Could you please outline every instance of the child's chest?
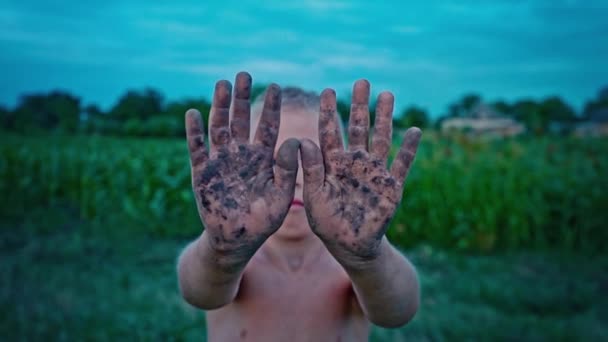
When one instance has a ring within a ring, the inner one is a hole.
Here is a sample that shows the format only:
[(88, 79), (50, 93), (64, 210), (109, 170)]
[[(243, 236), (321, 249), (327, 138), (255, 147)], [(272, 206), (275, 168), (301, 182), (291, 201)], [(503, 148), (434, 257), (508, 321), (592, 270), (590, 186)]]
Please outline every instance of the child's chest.
[(317, 272), (293, 274), (293, 275), (260, 271), (250, 275), (242, 282), (237, 301), (240, 305), (258, 308), (264, 308), (265, 312), (272, 311), (278, 314), (291, 314), (295, 312), (305, 312), (322, 315), (344, 313), (349, 310), (354, 295), (347, 274)]
[[(340, 336), (367, 336), (368, 326), (356, 304), (355, 298), (349, 279), (342, 270), (331, 272), (313, 272), (294, 275), (278, 274), (257, 268), (254, 272), (246, 273), (242, 280), (238, 295), (234, 302), (222, 309), (215, 315), (208, 315), (210, 327), (215, 325), (228, 327), (232, 332), (232, 327), (238, 326), (247, 331), (252, 340), (281, 340), (298, 341), (298, 337), (318, 335), (315, 339), (308, 338), (304, 339), (322, 341), (331, 336), (330, 340), (335, 341)], [(342, 340), (352, 340), (350, 337)]]

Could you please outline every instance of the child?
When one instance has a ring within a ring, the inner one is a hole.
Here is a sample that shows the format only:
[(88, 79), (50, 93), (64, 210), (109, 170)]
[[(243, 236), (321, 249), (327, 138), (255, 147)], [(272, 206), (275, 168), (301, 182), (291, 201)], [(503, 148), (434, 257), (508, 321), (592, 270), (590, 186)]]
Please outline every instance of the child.
[[(384, 234), (402, 195), (404, 181), (415, 155), (421, 132), (415, 127), (405, 133), (404, 142), (389, 171), (386, 164), (391, 144), (393, 97), (388, 91), (378, 96), (374, 137), (369, 145), (369, 83), (363, 79), (354, 84), (348, 135), (348, 148), (344, 149), (334, 90), (327, 89), (319, 96), (289, 87), (282, 96), (280, 88), (274, 84), (268, 86), (263, 104), (254, 104), (252, 119), (250, 100), (251, 77), (242, 71), (236, 76), (234, 97), (229, 81), (219, 81), (216, 85), (209, 122), (210, 148), (207, 152), (200, 114), (195, 109), (186, 112), (186, 129), (192, 169), (192, 183), (200, 216), (206, 230), (182, 252), (178, 264), (180, 290), (187, 303), (208, 311), (207, 320), (209, 341), (230, 341), (244, 339), (259, 341), (367, 341), (370, 322), (387, 328), (405, 325), (414, 315), (419, 305), (419, 286), (415, 269), (388, 241)], [(250, 120), (259, 121), (254, 136), (250, 141)]]

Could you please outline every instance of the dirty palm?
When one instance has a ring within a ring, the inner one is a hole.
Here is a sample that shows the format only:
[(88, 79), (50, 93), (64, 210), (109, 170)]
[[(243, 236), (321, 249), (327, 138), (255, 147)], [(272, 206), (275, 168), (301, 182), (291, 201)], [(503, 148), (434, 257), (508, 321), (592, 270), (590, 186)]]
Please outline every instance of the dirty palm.
[[(412, 128), (406, 132), (402, 146), (390, 170), (386, 166), (391, 143), (393, 99), (389, 92), (380, 93), (377, 103), (376, 130), (369, 150), (369, 82), (360, 80), (355, 84), (351, 116), (348, 129), (349, 150), (344, 150), (336, 108), (336, 96), (333, 90), (327, 89), (322, 93), (319, 125), (321, 150), (310, 140), (298, 141), (292, 138), (283, 143), (273, 163), (275, 145), (280, 122), (280, 88), (273, 83), (267, 90), (261, 119), (253, 141), (250, 143), (250, 101), (251, 77), (240, 73), (236, 79), (235, 94), (232, 100), (233, 116), (230, 121), (231, 85), (228, 81), (221, 81), (216, 84), (209, 126), (210, 148), (206, 150), (203, 124), (200, 115), (194, 108), (186, 113), (187, 137), (191, 160), (193, 187), (200, 216), (204, 226), (212, 235), (217, 248), (227, 251), (253, 250), (278, 229), (292, 201), (298, 163), (297, 152), (301, 149), (305, 178), (305, 205), (311, 227), (323, 240), (337, 243), (356, 256), (364, 257), (373, 255), (401, 198), (404, 182), (416, 151), (421, 134), (420, 129)], [(331, 220), (330, 224), (318, 226), (317, 217)]]
[[(277, 138), (281, 123), (281, 90), (277, 84), (271, 84), (266, 91), (258, 125), (251, 140), (251, 76), (243, 72), (237, 75), (233, 94), (229, 81), (217, 81), (209, 122), (209, 149), (205, 145), (204, 125), (199, 112), (193, 109), (186, 112), (186, 129), (192, 172), (192, 184), (199, 214), (207, 235), (208, 249), (212, 251), (214, 267), (222, 271), (213, 274), (221, 278), (212, 281), (232, 283), (231, 289), (224, 299), (211, 304), (203, 303), (199, 306), (207, 309), (221, 307), (236, 297), (243, 270), (262, 245), (280, 228), (292, 205), (298, 171), (303, 173), (303, 200), (308, 225), (334, 259), (343, 267), (353, 283), (353, 292), (363, 312), (371, 322), (387, 326), (402, 325), (412, 317), (418, 302), (417, 280), (414, 275), (408, 280), (416, 289), (414, 298), (406, 306), (415, 308), (406, 314), (394, 314), (407, 311), (404, 304), (390, 304), (390, 295), (375, 291), (374, 281), (383, 282), (394, 265), (406, 263), (385, 238), (386, 229), (401, 199), (405, 180), (414, 158), (421, 135), (419, 128), (411, 128), (405, 133), (402, 145), (391, 166), (386, 166), (392, 138), (393, 95), (389, 92), (380, 93), (377, 102), (374, 134), (370, 142), (369, 102), (370, 84), (363, 79), (354, 83), (350, 119), (347, 131), (349, 144), (345, 148), (336, 107), (336, 94), (329, 88), (321, 93), (318, 114), (318, 144), (310, 138), (287, 138), (276, 151)], [(184, 287), (194, 286), (191, 280), (179, 280), (184, 293)], [(388, 294), (397, 288), (397, 284), (385, 286)], [(382, 303), (388, 314), (379, 313)]]

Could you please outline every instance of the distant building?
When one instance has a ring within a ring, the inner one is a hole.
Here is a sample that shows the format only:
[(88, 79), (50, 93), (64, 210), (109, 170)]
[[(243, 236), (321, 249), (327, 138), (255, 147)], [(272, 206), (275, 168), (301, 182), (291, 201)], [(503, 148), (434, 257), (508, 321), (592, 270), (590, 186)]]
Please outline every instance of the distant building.
[(579, 137), (588, 136), (592, 136), (596, 137), (603, 136), (608, 136), (608, 108), (601, 108), (597, 109), (590, 113), (587, 120), (578, 124), (574, 130), (574, 135)]
[(490, 106), (480, 103), (475, 106), (465, 117), (447, 118), (441, 124), (441, 131), (445, 133), (452, 131), (461, 131), (469, 134), (478, 136), (501, 137), (505, 137), (518, 135), (522, 133), (526, 130), (524, 125), (505, 115), (500, 113)]

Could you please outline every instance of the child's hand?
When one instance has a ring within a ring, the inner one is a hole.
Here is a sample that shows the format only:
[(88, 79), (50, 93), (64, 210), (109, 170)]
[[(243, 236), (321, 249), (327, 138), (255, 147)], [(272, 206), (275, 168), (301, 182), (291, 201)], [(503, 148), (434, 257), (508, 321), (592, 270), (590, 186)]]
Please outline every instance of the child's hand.
[(375, 131), (370, 150), (368, 149), (369, 121), (369, 110), (368, 106), (370, 89), (369, 82), (360, 79), (354, 86), (348, 134), (349, 145), (348, 150), (344, 151), (336, 110), (336, 96), (333, 90), (327, 89), (322, 93), (319, 123), (319, 137), (321, 150), (310, 140), (301, 141), (301, 150), (304, 175), (304, 202), (309, 223), (314, 232), (320, 237), (333, 255), (343, 262), (370, 260), (378, 255), (380, 243), (397, 206), (401, 199), (405, 179), (416, 152), (422, 132), (417, 128), (409, 128), (405, 134), (403, 144), (393, 163), (389, 172), (386, 167), (387, 159), (391, 144), (392, 126), (393, 95), (388, 92), (381, 93), (377, 99)]
[(289, 139), (283, 143), (276, 157), (276, 165), (273, 170), (273, 158), (280, 121), (281, 90), (275, 83), (268, 88), (260, 121), (253, 143), (250, 143), (250, 99), (251, 77), (245, 72), (237, 74), (234, 100), (232, 107), (233, 118), (229, 124), (229, 114), (231, 99), (231, 84), (227, 81), (219, 81), (216, 85), (210, 117), (210, 152), (206, 151), (202, 120), (199, 112), (191, 109), (186, 114), (186, 130), (192, 170), (192, 184), (200, 217), (207, 232), (212, 247), (223, 254), (248, 259), (263, 242), (280, 227), (293, 199), (298, 164), (297, 155), (299, 140)]

